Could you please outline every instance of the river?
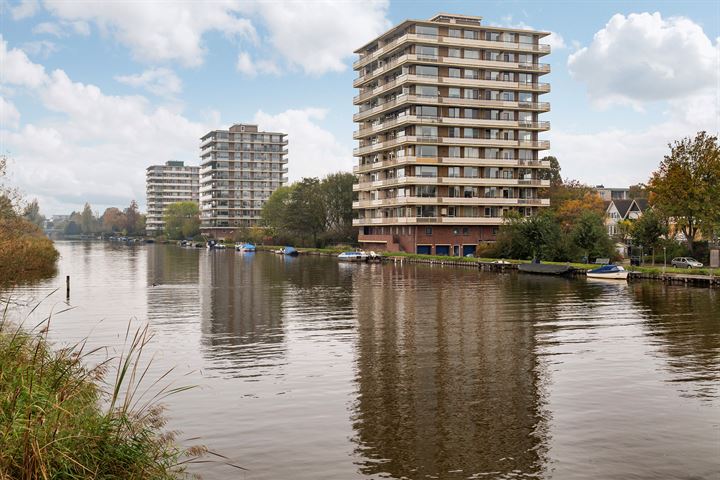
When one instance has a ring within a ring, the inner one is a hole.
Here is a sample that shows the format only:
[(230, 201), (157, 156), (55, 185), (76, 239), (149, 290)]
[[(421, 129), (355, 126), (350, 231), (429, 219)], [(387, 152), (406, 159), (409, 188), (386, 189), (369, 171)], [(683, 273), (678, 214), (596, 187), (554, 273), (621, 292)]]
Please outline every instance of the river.
[[(247, 254), (159, 245), (128, 246), (101, 242), (57, 242), (61, 257), (56, 278), (14, 290), (13, 297), (41, 305), (27, 319), (26, 326), (70, 306), (74, 309), (52, 316), (51, 340), (65, 346), (88, 336), (88, 346), (108, 345), (107, 356), (121, 349), (127, 327), (148, 324), (155, 335), (148, 348), (154, 356), (150, 375), (156, 376), (173, 367), (174, 384), (198, 387), (167, 399), (168, 428), (179, 430), (182, 442), (203, 444), (249, 470), (242, 472), (218, 463), (193, 467), (206, 479), (408, 479), (545, 478), (568, 479), (720, 479), (720, 291), (647, 282), (625, 283), (481, 272), (473, 268), (404, 264), (341, 264), (333, 258), (310, 256), (291, 258), (265, 253)], [(65, 275), (71, 276), (71, 300), (65, 300)]]

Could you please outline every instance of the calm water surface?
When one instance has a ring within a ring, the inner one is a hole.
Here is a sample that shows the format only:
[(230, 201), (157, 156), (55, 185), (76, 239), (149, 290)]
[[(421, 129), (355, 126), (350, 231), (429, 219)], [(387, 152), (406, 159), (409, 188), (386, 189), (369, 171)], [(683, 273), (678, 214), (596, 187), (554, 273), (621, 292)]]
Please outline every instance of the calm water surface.
[(152, 344), (155, 375), (176, 366), (178, 384), (195, 384), (198, 388), (168, 399), (170, 428), (181, 430), (181, 439), (201, 437), (201, 442), (250, 470), (243, 473), (218, 465), (198, 468), (205, 479), (464, 479), (489, 478), (626, 479), (720, 479), (720, 291), (645, 283), (621, 284), (479, 272), (471, 269), (418, 265), (348, 265), (323, 257), (288, 258), (262, 253), (213, 252), (156, 245), (129, 247), (109, 243), (60, 243), (59, 277), (15, 292), (16, 296), (39, 299), (61, 286), (28, 319), (29, 324), (65, 307), (64, 277), (72, 276), (71, 311), (53, 317), (53, 340), (66, 345), (89, 335), (89, 345), (121, 346), (127, 326), (149, 323), (156, 335)]

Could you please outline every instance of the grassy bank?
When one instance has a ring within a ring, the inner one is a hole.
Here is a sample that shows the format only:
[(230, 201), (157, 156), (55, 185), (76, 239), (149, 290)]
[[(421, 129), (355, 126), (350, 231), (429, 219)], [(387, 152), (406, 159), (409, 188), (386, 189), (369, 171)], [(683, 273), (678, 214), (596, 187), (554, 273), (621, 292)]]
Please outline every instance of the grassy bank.
[(5, 285), (44, 278), (54, 274), (56, 261), (59, 255), (51, 240), (46, 237), (40, 228), (19, 217), (11, 217), (7, 218), (0, 218), (0, 285)]
[(73, 348), (53, 349), (43, 334), (30, 333), (8, 323), (4, 314), (0, 323), (0, 479), (92, 478), (97, 479), (171, 479), (185, 476), (184, 461), (203, 453), (203, 448), (182, 449), (177, 446), (172, 435), (163, 430), (164, 422), (161, 409), (156, 402), (165, 396), (185, 389), (162, 388), (147, 401), (136, 390), (147, 371), (138, 365), (143, 348), (150, 339), (146, 329), (129, 338), (128, 350), (111, 362), (117, 364), (117, 374), (107, 392), (99, 386), (110, 361), (93, 368), (84, 367), (84, 359), (93, 352), (84, 351), (82, 344)]

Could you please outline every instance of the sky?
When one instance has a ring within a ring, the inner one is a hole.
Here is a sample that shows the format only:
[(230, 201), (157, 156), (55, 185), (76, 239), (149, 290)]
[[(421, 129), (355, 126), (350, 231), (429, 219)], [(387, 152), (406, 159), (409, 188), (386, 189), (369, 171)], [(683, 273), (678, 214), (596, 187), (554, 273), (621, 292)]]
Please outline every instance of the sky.
[(552, 142), (548, 154), (559, 158), (563, 176), (593, 185), (624, 186), (646, 181), (668, 151), (668, 143), (703, 130), (717, 135), (720, 128), (720, 1), (630, 2), (600, 1), (516, 1), (256, 0), (170, 1), (0, 0), (0, 152), (10, 161), (9, 181), (29, 198), (37, 198), (44, 215), (68, 213), (88, 202), (100, 213), (108, 206), (127, 206), (133, 198), (145, 208), (145, 167), (175, 159), (198, 165), (199, 138), (208, 131), (240, 123), (258, 123), (261, 129), (285, 131), (289, 136), (289, 180), (352, 169), (353, 129), (353, 51), (404, 19), (427, 19), (440, 12), (482, 16), (484, 24), (538, 29), (553, 32), (546, 40), (553, 52), (540, 61), (551, 63), (552, 73), (541, 78), (553, 87), (541, 100), (551, 102), (551, 111), (540, 118), (551, 122), (551, 130), (541, 135)]

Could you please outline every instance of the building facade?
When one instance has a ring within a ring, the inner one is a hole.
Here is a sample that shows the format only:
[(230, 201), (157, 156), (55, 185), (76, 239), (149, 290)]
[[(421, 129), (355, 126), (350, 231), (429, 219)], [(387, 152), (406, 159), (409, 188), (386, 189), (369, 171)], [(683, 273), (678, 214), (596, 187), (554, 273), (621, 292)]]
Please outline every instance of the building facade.
[(631, 199), (630, 194), (630, 188), (622, 188), (604, 187), (604, 185), (597, 185), (595, 188), (604, 201), (629, 200)]
[(278, 132), (260, 132), (257, 125), (237, 124), (226, 130), (216, 130), (209, 132), (201, 138), (200, 197), (201, 233), (213, 238), (230, 238), (236, 229), (257, 225), (264, 203), (275, 190), (287, 182), (287, 134)]
[(359, 73), (353, 84), (360, 92), (353, 100), (360, 110), (353, 116), (358, 128), (353, 136), (360, 142), (354, 153), (359, 163), (353, 170), (357, 176), (354, 226), (359, 227), (359, 241), (369, 249), (455, 255), (466, 255), (474, 252), (478, 243), (495, 240), (504, 215), (510, 210), (529, 217), (550, 202), (538, 197), (538, 188), (550, 186), (539, 174), (550, 165), (540, 160), (542, 151), (549, 148), (549, 142), (539, 139), (540, 133), (549, 130), (549, 122), (540, 120), (539, 115), (550, 110), (549, 103), (538, 101), (541, 95), (550, 91), (550, 85), (539, 81), (551, 69), (539, 59), (550, 52), (550, 47), (539, 42), (548, 32), (511, 29), (483, 26), (480, 17), (439, 14), (427, 21), (407, 20), (355, 51), (360, 55), (353, 68)]
[(163, 214), (166, 207), (173, 203), (184, 201), (198, 202), (199, 186), (199, 166), (186, 166), (183, 161), (169, 161), (162, 165), (154, 165), (147, 168), (146, 173), (146, 184), (147, 206), (146, 229), (148, 235), (156, 235), (161, 233), (164, 227)]

